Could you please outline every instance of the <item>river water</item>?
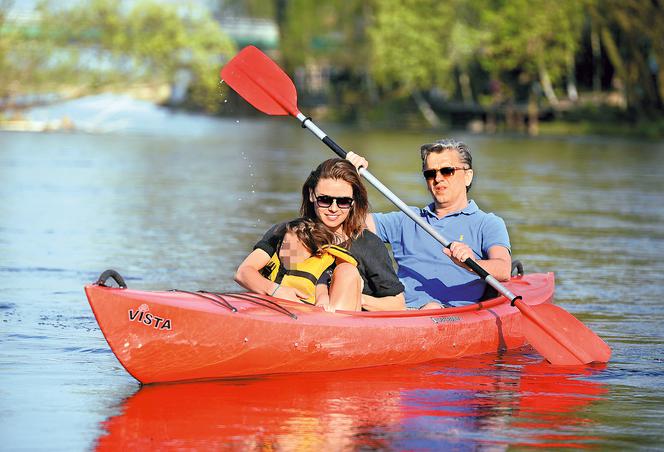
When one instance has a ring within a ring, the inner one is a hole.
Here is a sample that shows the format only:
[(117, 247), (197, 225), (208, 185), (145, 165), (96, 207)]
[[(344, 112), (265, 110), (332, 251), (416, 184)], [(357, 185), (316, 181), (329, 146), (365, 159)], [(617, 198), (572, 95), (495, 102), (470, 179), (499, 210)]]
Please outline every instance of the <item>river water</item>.
[[(332, 154), (292, 119), (217, 119), (160, 112), (156, 121), (130, 121), (108, 133), (0, 133), (0, 450), (160, 449), (323, 450), (498, 450), (542, 447), (657, 450), (663, 443), (664, 399), (664, 304), (661, 293), (664, 286), (664, 144), (591, 138), (527, 138), (447, 134), (468, 142), (474, 151), (476, 179), (471, 194), (484, 210), (498, 212), (507, 222), (516, 256), (529, 272), (556, 272), (556, 301), (609, 342), (614, 354), (608, 365), (569, 370), (548, 365), (532, 350), (409, 366), (309, 375), (286, 375), (213, 382), (140, 387), (115, 359), (97, 326), (82, 289), (107, 268), (116, 268), (133, 289), (239, 290), (230, 278), (234, 269), (268, 225), (297, 215), (300, 185), (315, 165)], [(419, 171), (418, 145), (440, 137), (434, 133), (366, 132), (323, 124), (335, 141), (368, 157), (371, 171), (408, 203), (418, 205), (429, 202)], [(389, 203), (370, 187), (373, 210), (391, 210)]]

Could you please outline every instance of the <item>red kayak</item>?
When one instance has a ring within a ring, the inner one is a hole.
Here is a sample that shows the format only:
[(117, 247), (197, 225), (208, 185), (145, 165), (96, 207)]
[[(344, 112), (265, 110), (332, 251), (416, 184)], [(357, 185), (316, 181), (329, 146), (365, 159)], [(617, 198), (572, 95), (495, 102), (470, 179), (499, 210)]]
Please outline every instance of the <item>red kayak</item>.
[[(526, 345), (521, 312), (502, 296), (467, 306), (440, 310), (379, 312), (325, 312), (322, 308), (250, 293), (223, 293), (174, 291), (158, 292), (127, 289), (121, 277), (113, 272), (122, 287), (108, 287), (103, 284), (109, 275), (107, 270), (97, 283), (85, 287), (86, 294), (98, 323), (114, 354), (129, 373), (142, 383), (213, 379), (279, 373), (329, 371), (397, 364), (407, 364), (491, 353)], [(551, 303), (554, 291), (553, 273), (514, 276), (505, 286), (522, 296), (525, 303), (531, 306)]]

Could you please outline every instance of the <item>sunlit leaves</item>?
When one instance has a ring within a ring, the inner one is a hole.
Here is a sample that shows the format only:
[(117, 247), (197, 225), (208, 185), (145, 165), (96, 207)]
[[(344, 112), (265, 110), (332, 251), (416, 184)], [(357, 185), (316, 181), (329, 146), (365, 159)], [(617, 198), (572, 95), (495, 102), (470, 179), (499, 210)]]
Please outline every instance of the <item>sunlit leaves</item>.
[[(37, 10), (39, 35), (19, 40), (24, 49), (12, 63), (15, 70), (29, 63), (31, 68), (39, 67), (37, 73), (48, 77), (52, 84), (81, 86), (92, 90), (109, 84), (146, 82), (155, 83), (172, 83), (179, 72), (188, 71), (192, 77), (191, 89), (198, 98), (208, 97), (216, 102), (218, 98), (218, 71), (223, 61), (234, 53), (234, 46), (205, 8), (187, 1), (181, 4), (142, 0), (127, 2), (108, 0), (90, 0), (92, 1), (62, 4), (50, 1), (42, 3)], [(32, 90), (44, 89), (45, 85), (32, 77)], [(29, 51), (31, 47), (50, 49), (37, 55)]]

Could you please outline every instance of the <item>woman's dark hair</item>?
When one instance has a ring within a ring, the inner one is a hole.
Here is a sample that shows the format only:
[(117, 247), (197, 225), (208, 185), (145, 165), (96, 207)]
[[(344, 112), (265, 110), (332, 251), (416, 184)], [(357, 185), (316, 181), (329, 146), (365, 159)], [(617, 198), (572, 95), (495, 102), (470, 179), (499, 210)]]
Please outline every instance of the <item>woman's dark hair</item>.
[(311, 200), (310, 194), (314, 193), (316, 187), (321, 179), (327, 179), (342, 180), (350, 184), (353, 190), (353, 198), (354, 202), (342, 227), (345, 234), (351, 240), (356, 239), (362, 232), (365, 227), (365, 218), (369, 208), (367, 192), (356, 169), (349, 161), (338, 158), (333, 158), (322, 162), (309, 176), (306, 180), (302, 188), (302, 201), (300, 212), (303, 217), (309, 218), (315, 221), (320, 221), (316, 214), (316, 206)]
[(284, 227), (284, 234), (289, 232), (294, 234), (298, 239), (309, 251), (312, 255), (316, 255), (320, 253), (322, 247), (334, 243), (334, 234), (325, 227), (322, 223), (303, 217), (287, 222)]

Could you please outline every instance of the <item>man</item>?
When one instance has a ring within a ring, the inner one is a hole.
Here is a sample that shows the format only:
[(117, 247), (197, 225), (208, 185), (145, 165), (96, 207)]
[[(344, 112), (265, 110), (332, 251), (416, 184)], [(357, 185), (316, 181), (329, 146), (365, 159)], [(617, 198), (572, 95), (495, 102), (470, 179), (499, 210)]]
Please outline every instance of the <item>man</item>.
[[(476, 301), (482, 298), (487, 287), (486, 283), (462, 263), (469, 256), (501, 282), (508, 280), (511, 272), (511, 260), (509, 236), (504, 221), (494, 214), (483, 212), (467, 194), (473, 179), (472, 159), (469, 147), (464, 143), (454, 140), (440, 140), (434, 143), (420, 146), (423, 174), (434, 202), (423, 208), (411, 207), (422, 219), (430, 224), (446, 239), (452, 241), (450, 249), (444, 248), (442, 254), (438, 242), (402, 212), (368, 214), (366, 219), (367, 227), (385, 242), (391, 244), (394, 257), (398, 265), (397, 273), (405, 288), (406, 304), (408, 308), (432, 309), (447, 306), (456, 301)], [(357, 167), (369, 165), (363, 157), (350, 153), (347, 158)]]

